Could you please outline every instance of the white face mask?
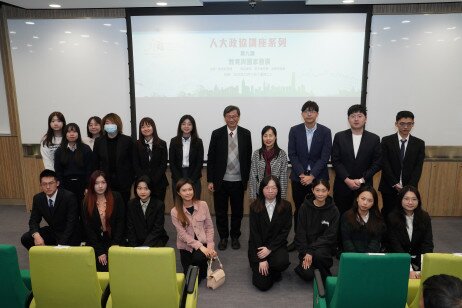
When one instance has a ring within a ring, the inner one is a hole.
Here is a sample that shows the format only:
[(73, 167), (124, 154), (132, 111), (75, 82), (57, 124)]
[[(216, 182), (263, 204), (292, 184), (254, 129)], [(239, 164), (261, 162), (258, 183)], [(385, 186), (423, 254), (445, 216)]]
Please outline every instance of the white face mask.
[(117, 125), (115, 124), (105, 124), (104, 127), (104, 129), (107, 133), (112, 134), (117, 132)]

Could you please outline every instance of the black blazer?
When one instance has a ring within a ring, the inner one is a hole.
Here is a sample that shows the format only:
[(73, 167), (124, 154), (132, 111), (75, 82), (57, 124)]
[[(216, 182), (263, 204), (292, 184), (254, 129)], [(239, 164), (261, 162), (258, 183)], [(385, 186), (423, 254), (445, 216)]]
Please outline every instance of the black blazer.
[[(84, 226), (87, 238), (87, 246), (93, 247), (95, 251), (95, 256), (97, 257), (103, 254), (107, 254), (109, 247), (107, 246), (107, 242), (103, 234), (100, 216), (96, 204), (91, 216), (89, 216), (85, 202), (82, 208), (82, 214)], [(113, 191), (114, 202), (113, 211), (109, 221), (111, 228), (110, 245), (123, 245), (123, 236), (125, 228), (125, 223), (124, 202), (121, 196), (118, 192)]]
[(137, 140), (134, 147), (133, 163), (135, 170), (136, 178), (142, 175), (146, 175), (150, 177), (153, 183), (154, 188), (152, 193), (156, 195), (161, 191), (165, 189), (168, 185), (166, 174), (168, 156), (166, 142), (160, 139), (160, 145), (153, 145), (152, 152), (151, 160), (149, 160), (148, 154), (145, 143)]
[(153, 197), (152, 196), (146, 210), (146, 215), (143, 213), (139, 198), (132, 199), (128, 202), (127, 211), (127, 233), (129, 246), (135, 247), (139, 246), (162, 247), (166, 244), (169, 238), (164, 228), (164, 218), (165, 204), (161, 201)]
[[(203, 141), (199, 138), (194, 139), (196, 140), (191, 140), (189, 155), (189, 176), (191, 180), (196, 181), (202, 177), (202, 172), (204, 152)], [(169, 157), (170, 167), (173, 181), (177, 182), (181, 178), (183, 177), (182, 172), (183, 150), (182, 137), (175, 137), (170, 140)]]
[(133, 159), (133, 142), (132, 138), (122, 134), (119, 134), (116, 138), (118, 137), (116, 159), (116, 166), (117, 170), (115, 175), (114, 170), (110, 170), (109, 159), (107, 145), (107, 135), (96, 138), (93, 150), (94, 164), (95, 170), (100, 170), (104, 171), (110, 180), (117, 180), (118, 188), (125, 190), (125, 191), (130, 190), (132, 184), (134, 180)]
[[(271, 222), (266, 208), (258, 213), (253, 210), (253, 203), (250, 208), (249, 221), (250, 230), (248, 255), (250, 263), (255, 263), (263, 261), (257, 257), (258, 247), (265, 246), (273, 252), (281, 247), (286, 247), (287, 243), (287, 238), (291, 229), (292, 223), (292, 208), (290, 203), (283, 199), (279, 204), (277, 204), (274, 210)], [(278, 212), (281, 207), (283, 207), (280, 213)]]
[(384, 193), (392, 193), (396, 194), (398, 192), (392, 187), (396, 184), (399, 183), (401, 171), (402, 171), (402, 182), (403, 186), (410, 185), (417, 187), (421, 176), (423, 164), (425, 156), (425, 145), (424, 141), (411, 135), (409, 137), (403, 162), (403, 166), (401, 166), (400, 157), (400, 143), (396, 133), (382, 138), (382, 173), (379, 188), (380, 191)]
[[(227, 127), (226, 125), (213, 131), (212, 134), (208, 151), (207, 172), (207, 182), (214, 184), (215, 191), (220, 188), (226, 171), (228, 155), (228, 134)], [(244, 190), (247, 188), (247, 183), (249, 179), (249, 175), (251, 163), (252, 147), (251, 134), (249, 130), (248, 130), (239, 126), (237, 127), (238, 141), (238, 145), (240, 168), (242, 183)]]
[(332, 150), (331, 160), (336, 173), (334, 185), (334, 193), (341, 195), (348, 195), (351, 191), (344, 182), (345, 178), (355, 179), (364, 178), (366, 185), (372, 185), (373, 176), (381, 169), (381, 153), (380, 138), (375, 134), (364, 130), (356, 158), (354, 154), (353, 142), (351, 129), (335, 133)]
[(33, 199), (32, 209), (29, 221), (29, 230), (31, 235), (34, 233), (39, 231), (42, 218), (46, 221), (51, 230), (54, 234), (59, 245), (75, 245), (78, 219), (78, 207), (76, 199), (73, 193), (62, 188), (58, 188), (53, 211), (53, 215), (50, 210), (46, 194), (42, 192), (35, 195)]
[(417, 222), (414, 214), (412, 239), (410, 241), (407, 231), (405, 221), (404, 225), (399, 216), (403, 215), (400, 210), (396, 210), (389, 214), (387, 223), (388, 249), (389, 252), (400, 253), (408, 253), (412, 256), (411, 263), (420, 268), (421, 262), (421, 254), (429, 253), (433, 252), (434, 246), (433, 241), (431, 219), (427, 212), (423, 212), (422, 218), (420, 222)]

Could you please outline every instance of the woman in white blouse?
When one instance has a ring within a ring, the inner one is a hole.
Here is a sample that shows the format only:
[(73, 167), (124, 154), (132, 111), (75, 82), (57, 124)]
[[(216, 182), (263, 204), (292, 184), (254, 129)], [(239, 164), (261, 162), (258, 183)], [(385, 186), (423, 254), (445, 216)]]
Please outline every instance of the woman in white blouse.
[(40, 150), (45, 169), (54, 170), (54, 160), (55, 152), (60, 145), (62, 140), (62, 135), (63, 127), (67, 124), (64, 116), (61, 112), (55, 111), (50, 114), (48, 118), (48, 126), (47, 133), (43, 137), (41, 141), (41, 145)]

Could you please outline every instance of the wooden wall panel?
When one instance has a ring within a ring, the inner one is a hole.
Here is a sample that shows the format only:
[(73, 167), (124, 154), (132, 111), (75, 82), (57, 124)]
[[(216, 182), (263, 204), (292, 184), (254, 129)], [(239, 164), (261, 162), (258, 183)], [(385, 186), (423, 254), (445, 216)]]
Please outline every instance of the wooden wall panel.
[(24, 192), (22, 180), (21, 159), (22, 155), (19, 144), (18, 137), (6, 136), (1, 136), (0, 141), (0, 199), (24, 199)]
[(462, 216), (462, 162), (459, 162), (457, 168), (456, 178), (455, 191), (455, 197), (453, 205), (454, 205), (452, 211), (451, 216)]
[(23, 180), (25, 189), (24, 190), (24, 197), (27, 211), (30, 211), (32, 207), (32, 201), (34, 195), (41, 191), (39, 179), (40, 172), (44, 169), (43, 163), (41, 158), (29, 157), (25, 157), (23, 160), (23, 171), (25, 175)]
[(451, 216), (455, 207), (454, 207), (457, 169), (458, 163), (456, 162), (431, 162), (431, 175), (429, 183), (428, 196), (425, 208), (431, 216)]

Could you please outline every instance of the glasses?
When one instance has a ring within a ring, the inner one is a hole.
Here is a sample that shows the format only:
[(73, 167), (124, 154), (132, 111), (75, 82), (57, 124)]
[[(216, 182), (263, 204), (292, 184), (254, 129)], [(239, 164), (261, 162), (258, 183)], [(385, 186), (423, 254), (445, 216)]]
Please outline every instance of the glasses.
[(273, 186), (265, 186), (264, 189), (268, 191), (277, 191), (277, 187)]
[(364, 114), (360, 113), (356, 114), (350, 114), (349, 118), (354, 119), (361, 119), (365, 117)]
[(407, 202), (410, 201), (414, 202), (412, 203), (416, 203), (419, 201), (417, 200), (419, 199), (415, 198), (404, 197), (403, 200)]
[(307, 114), (314, 114), (318, 112), (314, 110), (313, 110), (304, 110), (303, 112)]
[(399, 121), (398, 126), (403, 127), (412, 127), (414, 124), (414, 122), (400, 122)]
[(52, 182), (47, 182), (41, 183), (41, 186), (44, 187), (52, 186), (57, 183), (55, 182), (57, 181), (50, 181)]
[(239, 117), (239, 115), (226, 115), (225, 117), (228, 119), (235, 119)]

